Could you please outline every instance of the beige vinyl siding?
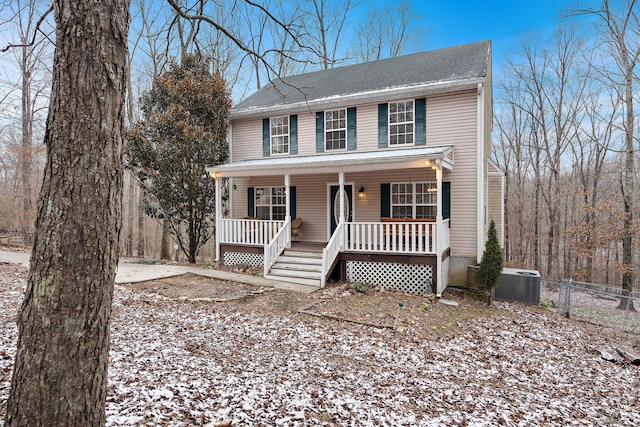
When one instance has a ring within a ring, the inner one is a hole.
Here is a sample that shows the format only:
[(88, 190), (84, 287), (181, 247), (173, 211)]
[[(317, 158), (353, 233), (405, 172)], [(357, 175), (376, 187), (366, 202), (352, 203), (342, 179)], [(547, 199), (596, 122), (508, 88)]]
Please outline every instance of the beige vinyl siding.
[(498, 235), (499, 242), (503, 245), (503, 238), (502, 233), (503, 229), (502, 216), (502, 176), (496, 175), (488, 175), (488, 221), (494, 221)]
[(316, 153), (316, 117), (315, 113), (306, 112), (298, 114), (298, 155), (312, 155)]
[[(454, 171), (443, 173), (443, 181), (451, 181), (451, 243), (455, 256), (475, 257), (477, 252), (477, 143), (477, 92), (472, 90), (453, 94), (444, 94), (427, 98), (426, 105), (427, 146), (434, 146), (450, 144), (455, 145), (455, 158)], [(301, 240), (327, 241), (327, 182), (338, 183), (338, 176), (318, 175), (291, 175), (291, 185), (297, 186), (297, 215), (304, 220), (301, 230)], [(404, 171), (387, 171), (382, 175), (378, 173), (345, 175), (345, 182), (354, 182), (355, 221), (378, 221), (380, 217), (380, 182), (435, 181), (435, 176), (429, 168)], [(262, 157), (262, 119), (233, 121), (233, 161)], [(357, 105), (357, 135), (358, 151), (378, 150), (377, 104)], [(237, 188), (233, 193), (233, 217), (240, 218), (246, 215), (246, 195), (248, 186), (284, 185), (284, 177), (270, 177), (262, 179), (254, 177), (248, 180), (235, 180)], [(315, 155), (315, 112), (298, 113), (298, 155)], [(363, 185), (367, 193), (367, 200), (357, 199), (357, 191)]]
[(427, 98), (427, 145), (455, 144), (455, 161), (453, 171), (449, 173), (445, 172), (443, 176), (443, 181), (451, 181), (451, 243), (455, 256), (476, 256), (477, 246), (476, 228), (477, 220), (477, 187), (476, 183), (477, 173), (477, 109), (476, 90)]
[(254, 119), (250, 120), (237, 120), (232, 122), (232, 126), (231, 161), (235, 162), (249, 159), (253, 159), (262, 157), (262, 119)]

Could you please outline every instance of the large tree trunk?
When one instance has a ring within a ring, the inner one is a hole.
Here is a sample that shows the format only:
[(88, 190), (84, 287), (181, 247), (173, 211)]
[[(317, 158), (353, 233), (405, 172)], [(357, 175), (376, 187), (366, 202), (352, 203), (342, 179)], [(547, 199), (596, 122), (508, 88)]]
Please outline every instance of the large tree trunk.
[(123, 106), (125, 88), (129, 0), (55, 0), (56, 41), (52, 93), (45, 137), (48, 155), (38, 205), (35, 238), (26, 293), (18, 319), (19, 338), (5, 421), (5, 426), (104, 426), (110, 315), (121, 219)]

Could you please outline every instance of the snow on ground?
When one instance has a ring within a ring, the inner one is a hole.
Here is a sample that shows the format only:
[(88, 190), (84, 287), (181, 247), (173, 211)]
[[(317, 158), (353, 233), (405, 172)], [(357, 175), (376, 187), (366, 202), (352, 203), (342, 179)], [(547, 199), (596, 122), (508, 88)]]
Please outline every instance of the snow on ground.
[[(496, 310), (508, 310), (515, 315), (480, 318), (466, 324), (466, 333), (437, 340), (424, 340), (390, 331), (298, 315), (287, 317), (245, 314), (223, 305), (172, 302), (117, 289), (114, 304), (107, 410), (108, 426), (151, 425), (216, 425), (231, 421), (233, 426), (342, 426), (539, 425), (559, 426), (572, 425), (640, 425), (640, 367), (610, 363), (601, 359), (598, 349), (615, 345), (622, 336), (565, 320), (550, 313), (516, 304), (494, 303)], [(7, 397), (16, 341), (15, 317), (24, 280), (0, 280), (0, 356), (0, 414)]]

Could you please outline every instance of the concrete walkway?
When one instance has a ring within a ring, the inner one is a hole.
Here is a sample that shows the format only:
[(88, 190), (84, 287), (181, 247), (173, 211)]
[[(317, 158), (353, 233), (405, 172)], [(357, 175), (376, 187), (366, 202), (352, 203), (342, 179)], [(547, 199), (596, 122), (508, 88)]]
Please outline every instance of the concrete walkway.
[[(125, 259), (120, 259), (116, 274), (115, 283), (132, 283), (177, 276), (189, 273), (211, 278), (236, 282), (260, 287), (261, 286), (303, 293), (311, 293), (319, 289), (311, 286), (271, 280), (261, 277), (193, 266), (169, 264), (156, 264), (152, 265), (136, 263), (134, 259)], [(0, 251), (0, 262), (18, 264), (29, 267), (30, 254), (25, 252)]]

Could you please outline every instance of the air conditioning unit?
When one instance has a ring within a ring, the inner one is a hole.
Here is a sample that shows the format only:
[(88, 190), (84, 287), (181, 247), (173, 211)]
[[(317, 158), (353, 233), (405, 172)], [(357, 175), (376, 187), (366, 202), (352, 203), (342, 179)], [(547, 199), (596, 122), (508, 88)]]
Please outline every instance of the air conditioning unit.
[(499, 278), (497, 287), (493, 289), (492, 294), (493, 298), (497, 300), (514, 301), (535, 305), (539, 305), (540, 301), (540, 285), (541, 277), (538, 271), (522, 269), (504, 268)]

